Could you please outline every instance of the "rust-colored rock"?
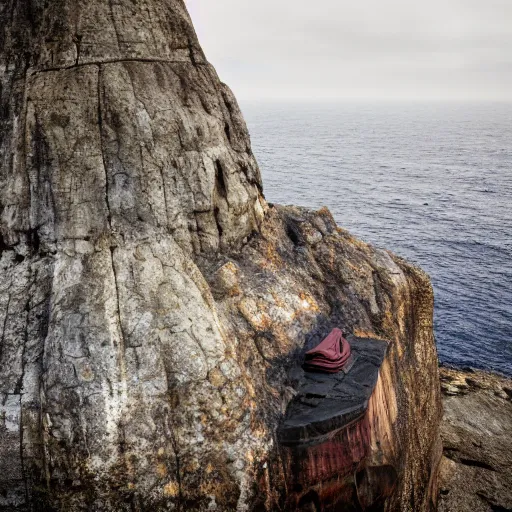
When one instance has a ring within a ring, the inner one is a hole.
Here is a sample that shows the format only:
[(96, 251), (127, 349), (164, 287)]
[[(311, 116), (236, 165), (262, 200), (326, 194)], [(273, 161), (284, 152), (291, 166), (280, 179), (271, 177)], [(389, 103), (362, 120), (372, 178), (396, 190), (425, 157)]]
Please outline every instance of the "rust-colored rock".
[[(361, 487), (360, 494), (386, 510), (434, 510), (437, 497), (437, 473), (441, 450), (438, 428), (441, 413), (436, 355), (432, 329), (432, 289), (423, 273), (387, 252), (374, 249), (337, 228), (328, 211), (312, 212), (302, 209), (273, 206), (268, 212), (260, 236), (252, 239), (242, 251), (227, 257), (237, 268), (238, 297), (228, 293), (217, 297), (217, 306), (239, 337), (239, 356), (251, 370), (257, 390), (253, 396), (256, 410), (265, 411), (261, 418), (263, 425), (275, 424), (297, 398), (297, 383), (303, 374), (300, 368), (305, 351), (315, 346), (335, 327), (340, 326), (358, 336), (349, 338), (355, 351), (365, 338), (381, 338), (375, 342), (388, 350), (376, 359), (378, 379), (363, 378), (362, 382), (375, 386), (366, 406), (347, 419), (351, 423), (344, 428), (326, 421), (326, 429), (301, 429), (297, 436), (289, 429), (261, 460), (257, 474), (255, 510), (292, 510), (300, 504), (327, 511), (360, 506), (356, 484), (358, 474), (368, 471)], [(227, 265), (224, 255), (218, 262), (202, 260), (201, 269), (215, 282), (216, 269)], [(315, 229), (322, 233), (322, 239), (309, 243), (305, 235)], [(322, 396), (303, 396), (312, 405), (321, 402)], [(361, 345), (361, 354), (371, 357), (372, 351)], [(246, 349), (251, 341), (257, 349), (256, 353)], [(308, 445), (308, 434), (318, 439)], [(337, 375), (318, 378), (336, 379)], [(352, 371), (357, 372), (357, 359)]]

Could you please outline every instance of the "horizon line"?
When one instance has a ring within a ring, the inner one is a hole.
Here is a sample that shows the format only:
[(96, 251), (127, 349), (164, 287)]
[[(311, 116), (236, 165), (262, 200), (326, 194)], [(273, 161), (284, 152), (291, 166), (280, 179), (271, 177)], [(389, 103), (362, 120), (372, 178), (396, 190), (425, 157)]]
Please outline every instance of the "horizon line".
[(512, 104), (512, 98), (455, 98), (449, 97), (437, 98), (403, 97), (405, 98), (395, 97), (362, 97), (350, 96), (328, 97), (316, 97), (312, 96), (306, 97), (285, 97), (245, 96), (242, 94), (236, 94), (237, 100), (241, 102), (293, 103), (321, 103), (344, 102), (365, 102), (388, 103), (455, 103), (506, 104)]

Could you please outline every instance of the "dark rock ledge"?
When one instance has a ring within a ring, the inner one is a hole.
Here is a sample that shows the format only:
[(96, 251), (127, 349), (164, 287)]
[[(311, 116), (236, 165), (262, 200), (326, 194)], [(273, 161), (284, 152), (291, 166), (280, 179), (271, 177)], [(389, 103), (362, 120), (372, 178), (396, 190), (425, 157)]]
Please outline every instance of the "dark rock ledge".
[(374, 414), (383, 405), (378, 403), (382, 393), (383, 380), (379, 376), (388, 348), (388, 342), (381, 340), (348, 336), (354, 358), (354, 364), (350, 370), (332, 375), (307, 372), (296, 366), (290, 374), (297, 393), (290, 403), (278, 432), (281, 456), (284, 464), (288, 493), (285, 510), (321, 510), (325, 511), (348, 510), (384, 509), (386, 502), (396, 489), (397, 477), (393, 455), (385, 449), (381, 450), (380, 443), (384, 440), (379, 423), (385, 419)]
[(296, 387), (297, 394), (290, 403), (278, 433), (280, 443), (286, 446), (318, 444), (333, 436), (341, 429), (362, 417), (367, 410), (369, 400), (377, 383), (380, 368), (384, 360), (388, 345), (386, 341), (348, 336), (348, 340), (351, 344), (354, 361), (352, 368), (346, 373), (342, 371), (336, 374), (306, 372), (299, 366), (294, 368), (291, 379), (297, 382)]

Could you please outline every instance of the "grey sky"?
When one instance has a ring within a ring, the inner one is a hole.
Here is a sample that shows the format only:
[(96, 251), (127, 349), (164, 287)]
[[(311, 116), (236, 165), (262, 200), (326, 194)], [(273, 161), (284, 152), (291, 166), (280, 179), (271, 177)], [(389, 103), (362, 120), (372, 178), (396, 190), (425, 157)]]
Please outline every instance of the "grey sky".
[(240, 99), (320, 99), (343, 98), (422, 99), (457, 99), (512, 100), (512, 0), (322, 0), (186, 0), (202, 45), (208, 58), (215, 66), (222, 80), (229, 84)]

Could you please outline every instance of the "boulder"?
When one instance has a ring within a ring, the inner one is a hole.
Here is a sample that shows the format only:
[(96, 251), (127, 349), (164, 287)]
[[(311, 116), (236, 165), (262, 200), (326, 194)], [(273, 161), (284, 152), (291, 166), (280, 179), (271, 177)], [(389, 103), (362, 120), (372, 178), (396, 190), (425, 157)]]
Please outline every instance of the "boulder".
[(512, 380), (501, 376), (470, 369), (458, 370), (453, 368), (443, 367), (441, 372), (444, 412), (441, 431), (444, 448), (440, 474), (440, 490), (439, 511), (444, 512), (464, 512), (471, 510), (486, 512), (503, 512), (512, 509), (512, 393)]

